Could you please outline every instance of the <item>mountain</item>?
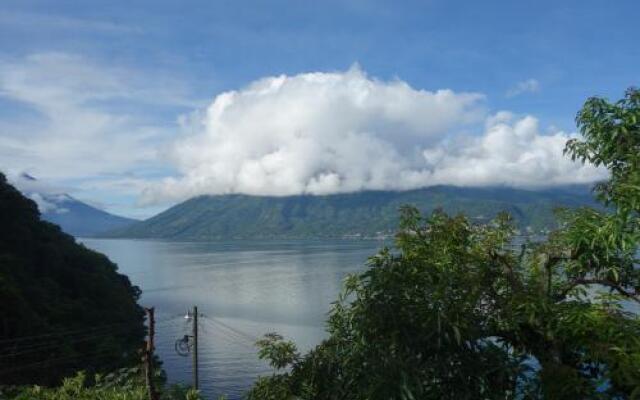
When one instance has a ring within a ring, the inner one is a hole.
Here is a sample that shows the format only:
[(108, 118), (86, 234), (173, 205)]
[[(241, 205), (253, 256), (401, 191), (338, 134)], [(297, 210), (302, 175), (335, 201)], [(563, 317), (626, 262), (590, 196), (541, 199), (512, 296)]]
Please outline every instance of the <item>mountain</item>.
[(60, 195), (41, 195), (44, 200), (51, 204), (55, 205), (55, 208), (42, 213), (43, 219), (58, 225), (66, 232), (77, 237), (87, 237), (94, 236), (98, 234), (129, 226), (138, 221), (136, 220), (114, 215), (89, 205), (66, 194)]
[(78, 200), (67, 194), (46, 186), (30, 175), (22, 173), (16, 182), (25, 195), (37, 203), (43, 219), (58, 225), (66, 232), (77, 237), (85, 237), (94, 236), (101, 233), (126, 227), (137, 221), (136, 220), (114, 215)]
[(120, 365), (139, 360), (138, 352), (145, 334), (143, 323), (144, 311), (137, 303), (141, 292), (126, 276), (118, 273), (117, 268), (108, 258), (77, 243), (73, 237), (61, 231), (58, 226), (42, 220), (36, 204), (7, 183), (4, 175), (0, 173), (0, 357), (1, 385), (54, 384), (80, 370), (91, 372), (103, 371), (107, 366)]
[(589, 189), (584, 186), (574, 186), (535, 191), (501, 187), (487, 188), (466, 188), (446, 186), (437, 186), (422, 189), (406, 191), (369, 191), (321, 196), (306, 195), (278, 197), (239, 195), (198, 196), (179, 204), (147, 220), (104, 234), (109, 237), (154, 238), (181, 240), (209, 240), (247, 238), (317, 238), (372, 237), (393, 233), (398, 223), (398, 209), (405, 204), (416, 205), (422, 212), (429, 212), (439, 207), (450, 213), (464, 213), (478, 221), (487, 221), (501, 211), (507, 211), (513, 215), (521, 228), (538, 232), (555, 226), (553, 210), (559, 206), (572, 207), (595, 204)]

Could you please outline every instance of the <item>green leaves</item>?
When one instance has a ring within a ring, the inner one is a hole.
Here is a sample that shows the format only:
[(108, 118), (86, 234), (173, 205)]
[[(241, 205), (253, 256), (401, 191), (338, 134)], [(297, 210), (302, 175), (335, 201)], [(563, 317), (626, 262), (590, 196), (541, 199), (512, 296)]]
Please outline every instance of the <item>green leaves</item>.
[[(514, 230), (506, 214), (489, 226), (474, 226), (463, 216), (451, 217), (439, 211), (423, 218), (415, 209), (406, 207), (402, 213), (403, 229), (398, 233), (397, 251), (385, 249), (369, 260), (369, 271), (345, 278), (345, 293), (334, 306), (329, 319), (329, 339), (303, 358), (289, 357), (296, 352), (283, 351), (288, 361), (295, 359), (290, 373), (260, 381), (251, 392), (258, 399), (257, 393), (274, 393), (283, 384), (299, 396), (304, 395), (295, 388), (306, 388), (313, 398), (375, 399), (401, 398), (441, 398), (456, 395), (467, 398), (483, 392), (482, 398), (504, 398), (504, 393), (513, 391), (516, 374), (507, 372), (518, 368), (506, 348), (492, 342), (489, 321), (492, 317), (491, 290), (502, 266), (496, 266), (492, 254), (511, 259), (502, 249)], [(279, 358), (281, 338), (273, 336), (262, 343), (261, 355), (273, 361)]]
[[(137, 371), (122, 369), (113, 373), (109, 380), (99, 376), (94, 377), (93, 385), (84, 372), (80, 372), (73, 377), (64, 379), (61, 386), (53, 388), (44, 388), (37, 385), (23, 390), (15, 396), (12, 400), (148, 400), (149, 396), (143, 380)], [(173, 386), (161, 392), (161, 400), (202, 400), (197, 391), (179, 386)]]
[(613, 203), (622, 211), (627, 212), (632, 211), (639, 212), (638, 204), (639, 192), (637, 188), (640, 184), (640, 123), (640, 109), (637, 104), (640, 93), (636, 88), (630, 88), (625, 94), (624, 98), (615, 103), (611, 103), (602, 98), (592, 98), (587, 101), (582, 109), (578, 114), (576, 121), (584, 139), (582, 141), (575, 139), (568, 142), (564, 152), (571, 154), (572, 159), (579, 159), (584, 162), (590, 162), (597, 166), (602, 165), (610, 171), (610, 178), (609, 183), (598, 187), (598, 191), (605, 203)]
[(282, 338), (264, 342), (268, 358), (286, 360), (275, 365), (292, 365), (291, 372), (260, 380), (251, 392), (255, 399), (279, 393), (281, 398), (362, 400), (467, 398), (482, 399), (615, 399), (640, 397), (640, 318), (624, 309), (628, 301), (639, 301), (640, 273), (637, 257), (640, 240), (640, 127), (640, 91), (631, 88), (622, 100), (612, 104), (601, 98), (588, 99), (576, 120), (584, 138), (569, 140), (564, 152), (572, 158), (608, 168), (611, 179), (596, 186), (596, 191), (607, 209), (585, 209), (559, 211), (561, 227), (539, 243), (525, 242), (518, 251), (512, 247), (515, 229), (509, 214), (500, 214), (488, 224), (475, 225), (462, 215), (452, 217), (439, 210), (426, 217), (413, 207), (403, 207), (395, 249), (386, 249), (370, 259), (368, 271), (345, 279), (345, 291), (332, 309), (328, 323), (329, 338), (306, 356), (294, 356), (296, 348), (275, 346)]
[(296, 346), (292, 342), (284, 341), (283, 337), (276, 333), (266, 333), (263, 339), (259, 340), (256, 344), (259, 348), (259, 357), (269, 361), (270, 365), (276, 369), (283, 369), (297, 361), (299, 357)]

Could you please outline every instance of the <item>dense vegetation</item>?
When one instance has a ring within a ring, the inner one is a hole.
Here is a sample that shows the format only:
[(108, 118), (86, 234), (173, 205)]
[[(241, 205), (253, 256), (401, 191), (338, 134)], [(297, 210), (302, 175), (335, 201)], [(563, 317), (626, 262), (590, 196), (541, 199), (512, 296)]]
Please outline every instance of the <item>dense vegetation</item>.
[(576, 119), (584, 139), (570, 141), (565, 149), (570, 157), (608, 168), (611, 179), (595, 187), (598, 197), (607, 207), (607, 213), (590, 208), (563, 211), (559, 216), (563, 224), (544, 241), (512, 249), (513, 221), (504, 213), (488, 224), (475, 224), (462, 215), (453, 217), (438, 211), (425, 218), (413, 207), (404, 208), (395, 251), (384, 250), (371, 259), (368, 271), (347, 278), (345, 293), (334, 306), (328, 322), (328, 339), (304, 356), (297, 353), (295, 346), (273, 333), (260, 342), (262, 356), (281, 372), (259, 379), (249, 394), (250, 399), (614, 399), (640, 398), (640, 317), (629, 311), (640, 304), (640, 271), (637, 257), (640, 241), (640, 91), (631, 89), (622, 100), (613, 104), (598, 98), (588, 100)]
[(0, 174), (0, 386), (14, 384), (53, 384), (81, 369), (91, 372), (106, 370), (138, 360), (144, 334), (143, 311), (136, 302), (141, 291), (132, 285), (127, 277), (117, 272), (117, 267), (104, 256), (76, 243), (74, 238), (62, 232), (58, 226), (41, 220), (36, 204), (22, 195), (6, 181), (4, 175)]
[[(70, 378), (65, 378), (60, 386), (52, 388), (37, 386), (23, 388), (7, 393), (7, 397), (16, 400), (149, 400), (149, 395), (145, 383), (138, 368), (122, 368), (105, 375), (97, 374), (89, 378), (85, 373), (81, 372)], [(162, 386), (158, 394), (159, 400), (202, 400), (197, 391), (178, 385), (167, 387)], [(0, 391), (0, 399), (4, 399), (3, 395)]]
[(204, 240), (238, 238), (333, 238), (359, 234), (370, 237), (395, 232), (398, 226), (398, 209), (403, 205), (412, 204), (425, 213), (441, 207), (450, 213), (463, 212), (476, 221), (485, 222), (496, 216), (499, 211), (507, 211), (514, 216), (520, 228), (530, 227), (535, 231), (555, 226), (554, 208), (560, 206), (576, 207), (593, 204), (593, 198), (587, 187), (568, 187), (537, 191), (532, 191), (508, 188), (464, 188), (440, 186), (403, 192), (376, 191), (320, 196), (300, 196), (270, 197), (241, 195), (201, 196), (186, 201), (150, 219), (108, 234), (110, 236), (188, 240)]

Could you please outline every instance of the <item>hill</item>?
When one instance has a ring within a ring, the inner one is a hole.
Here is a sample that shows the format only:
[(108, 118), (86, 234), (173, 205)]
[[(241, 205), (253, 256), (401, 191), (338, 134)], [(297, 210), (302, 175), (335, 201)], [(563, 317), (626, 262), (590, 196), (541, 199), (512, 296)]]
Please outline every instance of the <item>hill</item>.
[(107, 233), (107, 237), (154, 238), (181, 240), (210, 240), (244, 238), (315, 238), (374, 237), (394, 232), (398, 222), (398, 209), (405, 204), (415, 205), (423, 212), (429, 212), (439, 207), (450, 213), (464, 213), (481, 222), (487, 221), (501, 211), (507, 211), (515, 217), (521, 228), (539, 231), (555, 226), (553, 210), (559, 206), (573, 207), (595, 204), (589, 189), (583, 186), (575, 186), (535, 191), (507, 188), (465, 188), (446, 186), (438, 186), (408, 191), (372, 191), (322, 196), (306, 195), (279, 197), (236, 195), (198, 196), (175, 206), (156, 216), (125, 228)]
[(103, 255), (85, 248), (54, 224), (41, 220), (37, 205), (8, 183), (0, 172), (0, 384), (53, 384), (79, 370), (98, 371), (138, 359), (137, 351), (140, 347), (144, 336), (143, 311), (137, 303), (140, 291), (127, 277), (118, 273), (116, 266)]
[(136, 220), (114, 215), (78, 200), (67, 194), (60, 195), (42, 195), (45, 201), (54, 204), (56, 209), (42, 213), (42, 218), (50, 222), (58, 225), (66, 232), (77, 237), (90, 237), (102, 233), (126, 227), (138, 221)]
[(43, 219), (58, 225), (66, 232), (77, 237), (88, 237), (105, 232), (123, 228), (138, 221), (109, 213), (79, 200), (65, 193), (52, 190), (30, 175), (23, 173), (17, 179), (16, 183), (23, 193), (38, 204)]

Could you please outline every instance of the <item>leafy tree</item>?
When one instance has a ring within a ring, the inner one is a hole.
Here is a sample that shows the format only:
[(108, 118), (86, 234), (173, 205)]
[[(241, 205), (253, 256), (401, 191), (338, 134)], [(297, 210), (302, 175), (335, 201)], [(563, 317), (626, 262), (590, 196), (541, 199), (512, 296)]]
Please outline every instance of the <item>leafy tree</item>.
[(450, 216), (439, 210), (425, 218), (415, 208), (403, 208), (395, 250), (385, 249), (369, 260), (369, 270), (346, 279), (344, 292), (333, 307), (328, 322), (328, 339), (303, 356), (292, 345), (273, 333), (260, 342), (261, 356), (271, 361), (275, 374), (259, 379), (249, 393), (248, 399), (539, 399), (607, 399), (640, 398), (640, 318), (630, 310), (640, 304), (640, 275), (637, 258), (640, 233), (640, 91), (631, 88), (622, 100), (612, 103), (600, 98), (588, 99), (576, 119), (583, 138), (567, 142), (566, 153), (573, 158), (608, 168), (611, 178), (595, 187), (596, 194), (606, 207), (605, 211), (587, 208), (560, 211), (561, 227), (542, 242), (514, 245), (514, 225), (508, 214), (500, 214), (491, 224), (475, 225), (462, 215)]

